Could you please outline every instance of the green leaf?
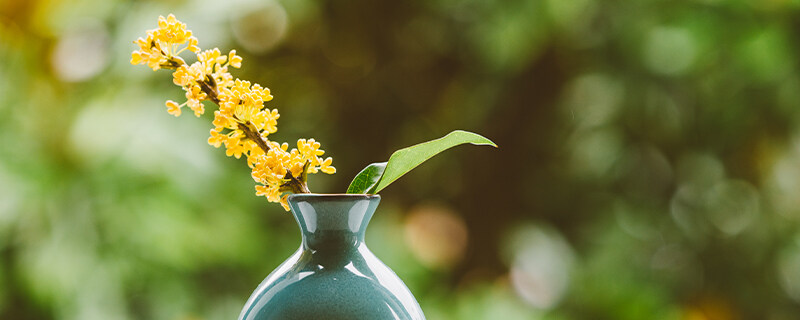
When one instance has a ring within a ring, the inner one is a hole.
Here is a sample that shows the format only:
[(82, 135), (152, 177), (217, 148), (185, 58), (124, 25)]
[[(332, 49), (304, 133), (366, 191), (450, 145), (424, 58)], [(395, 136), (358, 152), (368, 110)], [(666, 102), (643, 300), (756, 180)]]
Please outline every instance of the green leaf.
[(470, 132), (460, 130), (456, 130), (441, 138), (419, 144), (396, 151), (391, 156), (380, 179), (374, 189), (368, 189), (367, 192), (372, 193), (377, 193), (402, 176), (433, 156), (443, 151), (458, 145), (469, 143), (475, 145), (490, 145), (496, 147), (498, 146), (490, 140), (480, 135)]
[(364, 168), (353, 180), (348, 188), (346, 193), (351, 194), (363, 194), (371, 192), (375, 187), (383, 174), (387, 164), (387, 162), (381, 162), (379, 163), (373, 163)]

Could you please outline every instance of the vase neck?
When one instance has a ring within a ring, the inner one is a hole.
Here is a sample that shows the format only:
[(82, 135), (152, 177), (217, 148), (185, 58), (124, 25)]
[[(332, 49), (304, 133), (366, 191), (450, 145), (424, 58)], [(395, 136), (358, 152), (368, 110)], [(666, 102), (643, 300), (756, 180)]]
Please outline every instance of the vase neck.
[(296, 194), (289, 197), (288, 202), (292, 212), (302, 232), (303, 248), (315, 251), (339, 251), (357, 248), (364, 240), (366, 228), (380, 200), (378, 195), (332, 195), (310, 194)]

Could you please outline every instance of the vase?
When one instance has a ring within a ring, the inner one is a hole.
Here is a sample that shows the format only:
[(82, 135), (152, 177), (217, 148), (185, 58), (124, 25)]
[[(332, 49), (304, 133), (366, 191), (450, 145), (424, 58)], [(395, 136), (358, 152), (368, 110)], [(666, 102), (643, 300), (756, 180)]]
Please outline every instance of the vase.
[(419, 304), (399, 277), (367, 248), (364, 239), (366, 228), (380, 201), (380, 195), (357, 195), (295, 194), (288, 197), (289, 206), (301, 230), (302, 241), (299, 249), (276, 269), (266, 277), (249, 298), (239, 316), (239, 320), (284, 319), (425, 319)]

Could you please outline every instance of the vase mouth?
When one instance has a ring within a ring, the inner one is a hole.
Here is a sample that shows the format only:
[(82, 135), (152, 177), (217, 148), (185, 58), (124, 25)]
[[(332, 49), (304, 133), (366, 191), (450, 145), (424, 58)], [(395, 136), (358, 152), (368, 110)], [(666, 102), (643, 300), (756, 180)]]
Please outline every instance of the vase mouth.
[(337, 193), (333, 194), (311, 193), (303, 194), (292, 194), (288, 196), (288, 200), (293, 201), (312, 200), (348, 200), (348, 201), (365, 199), (363, 200), (374, 199), (380, 199), (380, 195), (376, 194), (353, 194)]
[(292, 213), (298, 223), (303, 236), (303, 246), (315, 250), (322, 248), (328, 242), (335, 243), (352, 248), (363, 242), (365, 229), (380, 201), (380, 195), (356, 194), (293, 194), (288, 197), (288, 203)]

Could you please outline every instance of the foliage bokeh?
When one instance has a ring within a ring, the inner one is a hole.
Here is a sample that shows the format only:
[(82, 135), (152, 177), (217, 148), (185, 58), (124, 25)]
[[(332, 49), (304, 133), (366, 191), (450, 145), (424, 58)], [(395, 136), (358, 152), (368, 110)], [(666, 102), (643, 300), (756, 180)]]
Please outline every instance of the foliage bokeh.
[(182, 97), (167, 75), (129, 65), (132, 40), (154, 25), (157, 16), (174, 13), (191, 27), (204, 46), (239, 50), (246, 66), (233, 75), (269, 86), (282, 115), (278, 137), (285, 140), (314, 135), (337, 161), (337, 175), (314, 178), (309, 185), (315, 192), (341, 192), (365, 164), (386, 160), (392, 151), (461, 128), (483, 134), (499, 144), (498, 150), (461, 147), (438, 156), (388, 188), (367, 235), (370, 247), (409, 284), (430, 319), (795, 319), (800, 312), (800, 77), (798, 73), (800, 4), (797, 0), (594, 1), (590, 0), (427, 1), (198, 0), (172, 1), (7, 0), (0, 3), (0, 162), (0, 319), (232, 319), (254, 287), (299, 245), (293, 219), (280, 208), (254, 196), (247, 166), (205, 144), (210, 119), (174, 118), (164, 111), (163, 101)]

